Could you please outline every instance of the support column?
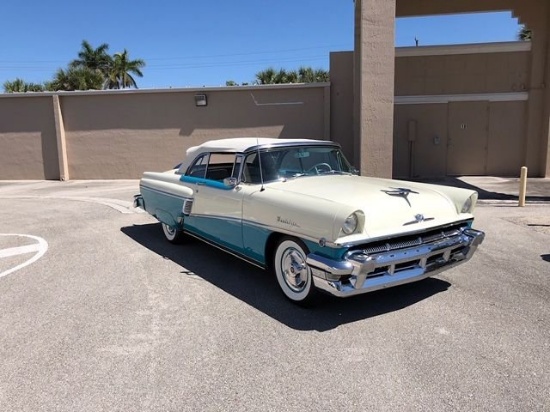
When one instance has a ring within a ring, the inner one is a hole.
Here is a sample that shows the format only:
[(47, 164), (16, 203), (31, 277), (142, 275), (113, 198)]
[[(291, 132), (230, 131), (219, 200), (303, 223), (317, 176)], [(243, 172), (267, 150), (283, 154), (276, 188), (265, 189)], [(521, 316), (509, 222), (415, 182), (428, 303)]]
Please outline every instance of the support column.
[(546, 7), (546, 26), (543, 51), (544, 55), (544, 96), (543, 100), (541, 133), (540, 152), (540, 175), (544, 177), (550, 177), (550, 5), (547, 0), (545, 3)]
[(65, 181), (69, 180), (68, 162), (67, 157), (66, 145), (65, 132), (62, 114), (59, 97), (56, 93), (53, 96), (53, 100), (54, 118), (57, 142), (57, 147), (59, 167), (59, 171), (60, 175), (59, 178), (61, 181)]
[(361, 174), (367, 176), (392, 177), (393, 133), (395, 60), (395, 22), (396, 0), (355, 0), (354, 95), (354, 162), (360, 169)]
[(529, 98), (527, 105), (527, 111), (525, 131), (525, 156), (524, 164), (529, 167), (529, 175), (534, 176), (550, 176), (550, 141), (549, 136), (550, 130), (549, 126), (550, 118), (550, 8), (547, 0), (531, 0), (516, 8), (521, 23), (525, 24), (533, 32), (531, 58), (530, 75), (528, 86)]

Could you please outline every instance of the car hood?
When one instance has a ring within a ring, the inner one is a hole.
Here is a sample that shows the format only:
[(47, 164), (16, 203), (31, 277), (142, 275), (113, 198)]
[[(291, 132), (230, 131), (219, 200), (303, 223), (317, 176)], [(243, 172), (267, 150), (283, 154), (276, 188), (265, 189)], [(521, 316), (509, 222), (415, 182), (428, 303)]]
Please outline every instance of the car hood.
[[(370, 238), (384, 237), (391, 233), (395, 234), (411, 232), (448, 224), (457, 220), (460, 214), (452, 200), (440, 190), (440, 186), (412, 182), (347, 175), (323, 175), (297, 178), (271, 184), (270, 189), (301, 195), (304, 201), (314, 205), (316, 201), (333, 202), (338, 210), (343, 211), (348, 214), (357, 211), (364, 216), (364, 228), (362, 236), (366, 235)], [(472, 215), (466, 215), (465, 219)]]

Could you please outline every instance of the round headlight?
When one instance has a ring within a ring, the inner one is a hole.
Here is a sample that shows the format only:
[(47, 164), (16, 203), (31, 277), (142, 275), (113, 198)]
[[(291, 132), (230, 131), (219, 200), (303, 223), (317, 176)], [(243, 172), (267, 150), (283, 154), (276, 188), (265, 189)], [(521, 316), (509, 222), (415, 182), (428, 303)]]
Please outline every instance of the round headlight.
[(342, 230), (344, 234), (349, 235), (353, 233), (356, 229), (358, 224), (358, 220), (357, 215), (354, 213), (349, 216), (346, 219), (342, 227)]

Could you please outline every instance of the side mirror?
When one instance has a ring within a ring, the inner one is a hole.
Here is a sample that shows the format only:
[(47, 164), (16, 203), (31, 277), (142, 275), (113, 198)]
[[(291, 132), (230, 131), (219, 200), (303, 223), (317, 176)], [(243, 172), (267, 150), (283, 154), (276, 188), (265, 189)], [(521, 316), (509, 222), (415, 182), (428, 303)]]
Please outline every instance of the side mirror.
[(226, 188), (231, 189), (237, 186), (238, 181), (237, 178), (233, 177), (227, 177), (229, 178), (224, 178), (223, 183)]

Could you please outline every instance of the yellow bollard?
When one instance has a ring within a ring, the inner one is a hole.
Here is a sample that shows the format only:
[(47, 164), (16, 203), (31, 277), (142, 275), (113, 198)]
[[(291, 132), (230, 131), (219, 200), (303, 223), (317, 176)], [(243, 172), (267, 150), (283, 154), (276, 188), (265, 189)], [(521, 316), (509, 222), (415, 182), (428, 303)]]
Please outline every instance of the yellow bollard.
[(524, 166), (521, 169), (520, 179), (519, 198), (519, 207), (524, 207), (526, 202), (526, 192), (528, 168)]

